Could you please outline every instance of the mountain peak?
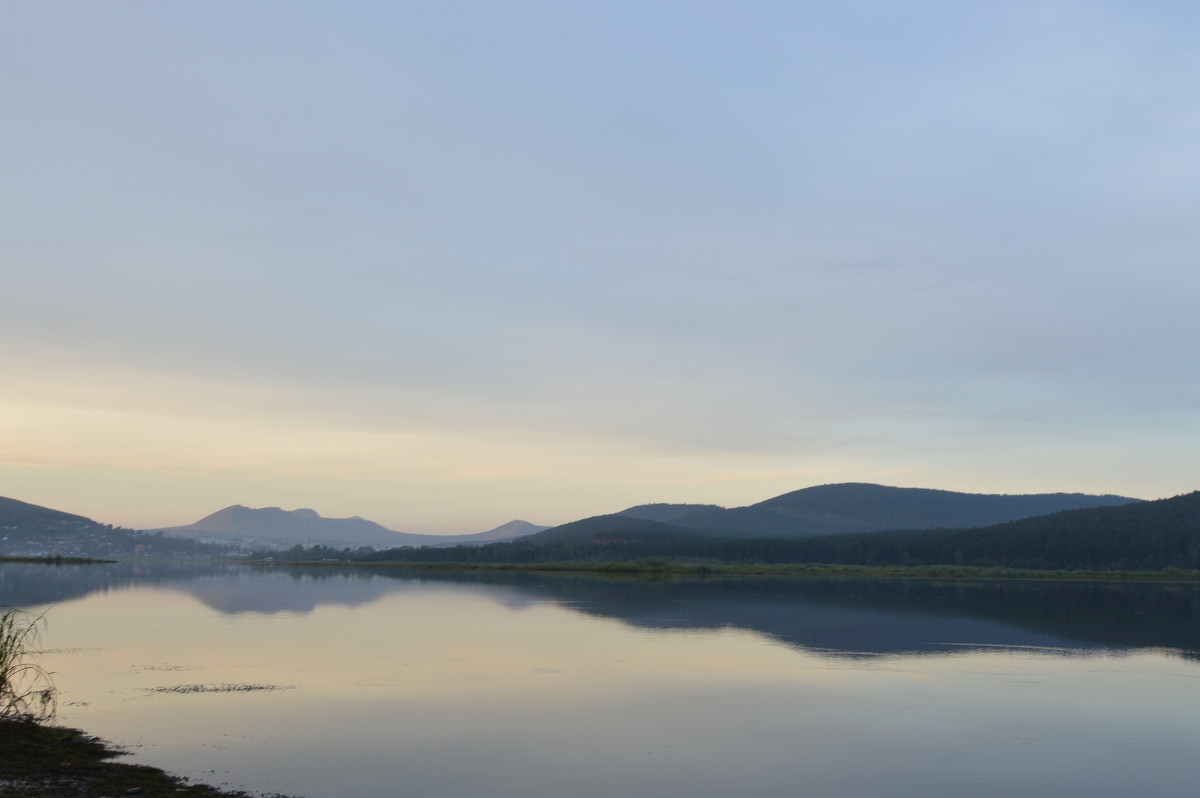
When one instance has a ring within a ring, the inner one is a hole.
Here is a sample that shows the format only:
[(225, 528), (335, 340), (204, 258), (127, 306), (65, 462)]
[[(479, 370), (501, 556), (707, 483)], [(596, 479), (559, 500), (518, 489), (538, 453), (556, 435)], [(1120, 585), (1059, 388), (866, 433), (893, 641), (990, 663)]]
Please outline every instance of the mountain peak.
[(513, 520), (495, 528), (471, 537), (480, 542), (509, 540), (533, 534), (544, 530), (548, 527), (521, 520)]
[(400, 546), (401, 534), (359, 517), (342, 519), (323, 517), (313, 509), (304, 508), (288, 511), (276, 506), (261, 508), (252, 508), (241, 505), (232, 505), (209, 515), (190, 525), (172, 528), (175, 533), (269, 541), (315, 543), (338, 546), (353, 545)]

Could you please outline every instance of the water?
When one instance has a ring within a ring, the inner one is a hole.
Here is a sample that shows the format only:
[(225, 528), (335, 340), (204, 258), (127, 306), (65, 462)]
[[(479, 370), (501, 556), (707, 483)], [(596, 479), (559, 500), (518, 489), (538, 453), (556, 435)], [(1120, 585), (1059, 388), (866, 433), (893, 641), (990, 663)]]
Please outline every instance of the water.
[(1193, 796), (1200, 727), (1200, 588), (1149, 584), (977, 583), (888, 580), (725, 580), (657, 582), (520, 575), (435, 576), (425, 572), (224, 567), (0, 565), (0, 603), (48, 611), (42, 663), (52, 670), (63, 697), (59, 720), (131, 748), (133, 759), (199, 780), (316, 798), (485, 795), (503, 798), (657, 796), (665, 798), (921, 796)]

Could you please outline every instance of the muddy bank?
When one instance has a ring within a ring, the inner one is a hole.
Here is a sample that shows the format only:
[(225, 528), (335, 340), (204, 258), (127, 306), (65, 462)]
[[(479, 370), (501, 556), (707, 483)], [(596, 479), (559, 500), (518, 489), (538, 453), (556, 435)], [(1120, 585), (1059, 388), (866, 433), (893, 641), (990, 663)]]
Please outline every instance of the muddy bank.
[(115, 762), (124, 752), (78, 730), (23, 721), (0, 720), (0, 798), (43, 798), (48, 795), (57, 798), (116, 798), (120, 796), (181, 796), (185, 798), (251, 798), (251, 793), (192, 783), (153, 767)]

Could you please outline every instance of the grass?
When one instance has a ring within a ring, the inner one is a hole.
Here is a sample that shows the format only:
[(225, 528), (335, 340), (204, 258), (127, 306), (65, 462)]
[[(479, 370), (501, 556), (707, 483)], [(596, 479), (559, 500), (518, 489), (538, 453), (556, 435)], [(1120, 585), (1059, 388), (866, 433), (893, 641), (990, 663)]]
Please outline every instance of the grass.
[(0, 617), (0, 719), (39, 722), (53, 718), (56, 710), (56, 690), (50, 673), (31, 659), (30, 646), (37, 643), (45, 620), (43, 615), (33, 616), (16, 609), (8, 609)]

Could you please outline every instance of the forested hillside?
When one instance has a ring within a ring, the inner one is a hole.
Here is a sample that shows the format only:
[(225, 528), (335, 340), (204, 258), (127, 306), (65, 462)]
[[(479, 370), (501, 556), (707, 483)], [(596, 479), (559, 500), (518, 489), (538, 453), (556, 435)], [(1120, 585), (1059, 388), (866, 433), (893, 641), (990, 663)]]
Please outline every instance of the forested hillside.
[(475, 548), (391, 550), (372, 554), (362, 559), (380, 561), (497, 563), (502, 562), (605, 561), (644, 558), (697, 562), (755, 563), (832, 563), (862, 565), (958, 565), (1039, 569), (1131, 570), (1200, 569), (1200, 496), (1199, 492), (1168, 499), (1112, 507), (1067, 511), (979, 529), (899, 531), (831, 535), (805, 538), (712, 539), (684, 536), (668, 525), (622, 517), (615, 527), (611, 516), (601, 516), (561, 527), (527, 539)]

